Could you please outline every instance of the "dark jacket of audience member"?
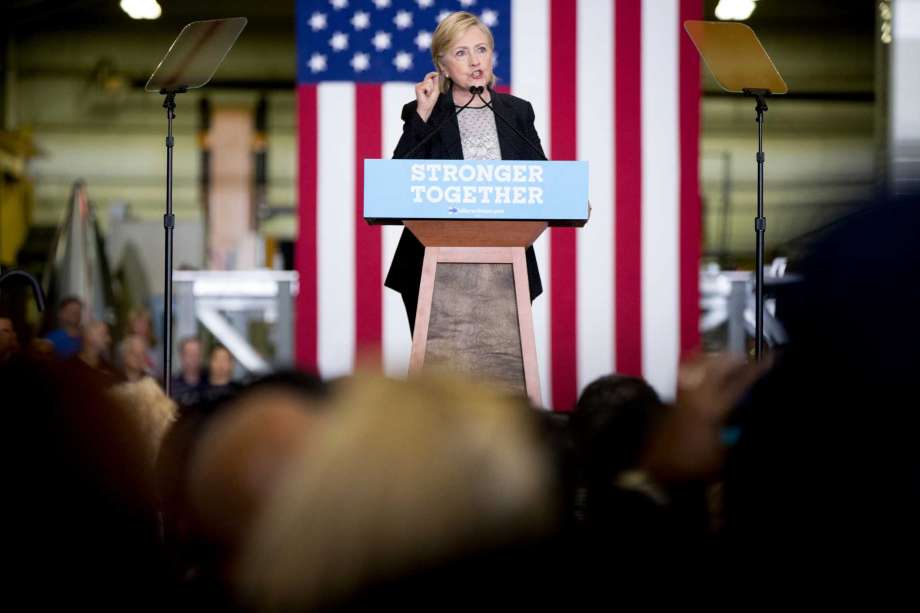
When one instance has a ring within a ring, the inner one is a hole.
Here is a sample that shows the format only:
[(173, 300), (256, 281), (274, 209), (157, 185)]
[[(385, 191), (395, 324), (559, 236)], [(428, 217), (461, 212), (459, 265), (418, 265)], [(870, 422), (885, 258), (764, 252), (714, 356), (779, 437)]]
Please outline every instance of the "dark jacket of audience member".
[[(920, 202), (916, 199), (877, 204), (837, 224), (815, 247), (801, 267), (805, 283), (788, 299), (786, 325), (791, 342), (769, 377), (756, 387), (752, 404), (741, 414), (741, 437), (729, 463), (725, 489), (725, 535), (736, 560), (765, 560), (781, 554), (788, 569), (863, 569), (891, 561), (915, 556), (920, 512), (920, 466), (916, 444), (920, 330)], [(870, 551), (884, 552), (883, 556), (870, 555)]]
[(0, 377), (7, 438), (2, 447), (7, 474), (2, 524), (8, 528), (3, 550), (8, 559), (5, 597), (8, 603), (26, 603), (31, 610), (157, 610), (164, 601), (167, 589), (159, 554), (158, 531), (150, 471), (145, 465), (143, 436), (132, 416), (110, 401), (93, 380), (61, 363), (36, 361), (22, 357), (0, 366)]
[(584, 541), (590, 549), (605, 556), (615, 549), (620, 554), (615, 558), (623, 565), (639, 556), (660, 556), (664, 551), (673, 552), (692, 543), (698, 546), (707, 529), (705, 501), (700, 484), (667, 484), (657, 482), (642, 466), (643, 456), (650, 438), (668, 410), (652, 387), (640, 378), (609, 374), (590, 383), (581, 394), (570, 420), (578, 458), (580, 478), (575, 494), (575, 513)]

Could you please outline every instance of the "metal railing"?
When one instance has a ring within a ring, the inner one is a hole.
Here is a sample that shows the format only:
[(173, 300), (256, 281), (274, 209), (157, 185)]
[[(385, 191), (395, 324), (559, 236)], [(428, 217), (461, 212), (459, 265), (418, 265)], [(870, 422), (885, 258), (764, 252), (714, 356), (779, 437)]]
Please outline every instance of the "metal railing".
[[(292, 366), (294, 361), (293, 331), (294, 327), (294, 299), (298, 291), (298, 274), (293, 271), (252, 270), (248, 271), (176, 271), (173, 276), (175, 308), (175, 342), (174, 352), (178, 352), (178, 342), (183, 338), (197, 335), (199, 323), (227, 348), (244, 370), (252, 374), (260, 374), (279, 368)], [(274, 350), (274, 357), (269, 359), (253, 346), (249, 337), (249, 327), (254, 320), (271, 324), (269, 338)]]
[[(701, 310), (700, 331), (704, 334), (727, 324), (727, 339), (724, 346), (718, 349), (745, 355), (748, 351), (748, 339), (753, 339), (755, 328), (754, 271), (723, 271), (716, 264), (702, 267), (700, 274), (700, 304)], [(764, 338), (767, 345), (774, 346), (784, 344), (788, 339), (785, 329), (776, 317), (776, 299), (768, 296), (764, 303)], [(786, 274), (786, 258), (777, 258), (764, 269), (765, 284), (769, 286), (787, 282), (797, 282), (801, 277)]]

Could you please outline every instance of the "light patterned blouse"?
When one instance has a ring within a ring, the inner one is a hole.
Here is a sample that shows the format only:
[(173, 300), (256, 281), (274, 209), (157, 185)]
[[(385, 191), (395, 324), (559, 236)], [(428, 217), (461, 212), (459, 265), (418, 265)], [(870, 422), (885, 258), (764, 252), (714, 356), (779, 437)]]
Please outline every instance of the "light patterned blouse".
[(501, 152), (498, 139), (495, 117), (491, 109), (484, 107), (468, 107), (457, 115), (464, 159), (473, 160), (496, 160), (501, 159)]

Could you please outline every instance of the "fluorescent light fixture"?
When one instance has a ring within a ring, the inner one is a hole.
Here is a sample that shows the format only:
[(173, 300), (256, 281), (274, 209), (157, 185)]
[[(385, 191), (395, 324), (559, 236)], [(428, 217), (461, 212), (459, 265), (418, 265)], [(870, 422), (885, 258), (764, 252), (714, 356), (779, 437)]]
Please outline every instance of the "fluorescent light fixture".
[(720, 20), (731, 20), (742, 21), (748, 19), (753, 12), (756, 6), (756, 0), (720, 0), (715, 10), (715, 16)]
[(162, 10), (156, 0), (120, 0), (120, 6), (132, 19), (156, 19), (161, 16)]

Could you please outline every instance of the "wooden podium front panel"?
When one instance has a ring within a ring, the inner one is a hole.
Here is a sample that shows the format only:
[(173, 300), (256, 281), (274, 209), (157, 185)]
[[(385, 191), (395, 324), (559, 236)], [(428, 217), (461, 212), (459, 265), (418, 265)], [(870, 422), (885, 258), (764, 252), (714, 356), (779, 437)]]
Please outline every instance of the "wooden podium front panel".
[(487, 379), (513, 393), (526, 394), (513, 269), (511, 263), (439, 263), (436, 271), (428, 332), (425, 364), (445, 367), (476, 379)]
[(467, 374), (477, 379), (489, 380), (512, 392), (526, 394), (534, 406), (542, 406), (524, 247), (426, 247), (410, 364), (410, 374), (421, 372), (426, 365), (435, 362), (446, 368)]

